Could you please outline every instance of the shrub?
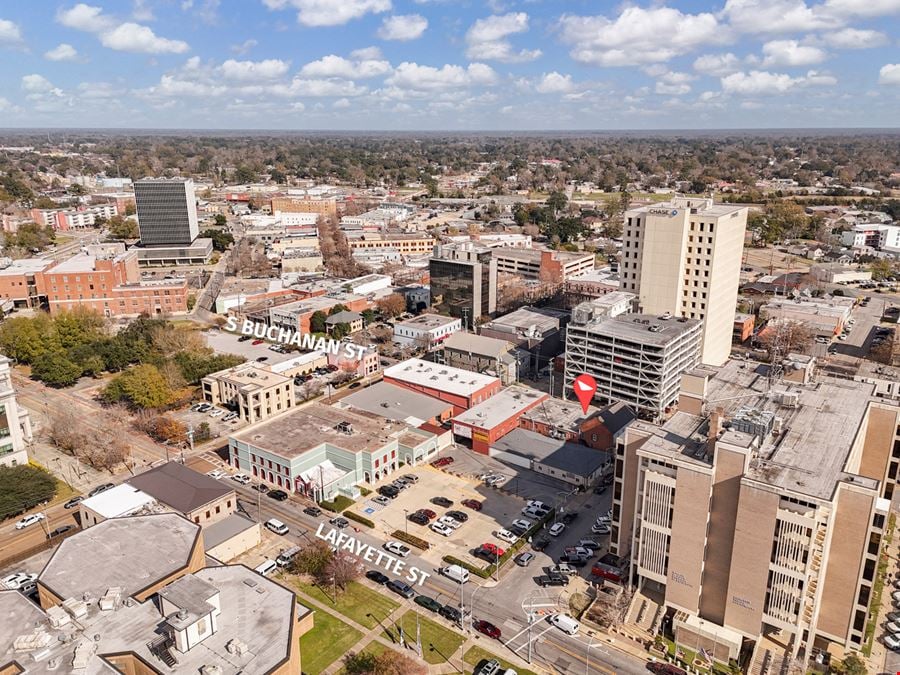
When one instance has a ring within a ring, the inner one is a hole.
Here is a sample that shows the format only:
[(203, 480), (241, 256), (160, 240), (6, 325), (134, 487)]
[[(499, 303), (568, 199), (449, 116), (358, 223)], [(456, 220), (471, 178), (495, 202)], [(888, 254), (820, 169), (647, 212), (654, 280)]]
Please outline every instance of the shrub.
[(365, 526), (370, 528), (374, 528), (375, 526), (374, 522), (354, 512), (348, 510), (343, 512), (343, 515), (347, 518), (355, 521)]
[(457, 565), (466, 569), (471, 573), (483, 579), (491, 578), (491, 565), (487, 568), (481, 568), (450, 555), (446, 555), (441, 559), (450, 565)]
[(370, 489), (364, 487), (360, 487), (359, 490), (360, 490), (360, 494), (365, 497), (366, 496), (367, 496), (373, 493)]
[(37, 467), (29, 465), (20, 465), (9, 467), (0, 467), (0, 520), (15, 516), (51, 499), (57, 493), (56, 481), (52, 475)]
[(351, 506), (356, 502), (342, 495), (337, 495), (333, 501), (329, 501), (327, 500), (319, 502), (320, 507), (333, 512), (343, 511)]
[(400, 530), (397, 530), (392, 533), (392, 538), (402, 541), (422, 550), (427, 550), (430, 548), (430, 544), (425, 540)]

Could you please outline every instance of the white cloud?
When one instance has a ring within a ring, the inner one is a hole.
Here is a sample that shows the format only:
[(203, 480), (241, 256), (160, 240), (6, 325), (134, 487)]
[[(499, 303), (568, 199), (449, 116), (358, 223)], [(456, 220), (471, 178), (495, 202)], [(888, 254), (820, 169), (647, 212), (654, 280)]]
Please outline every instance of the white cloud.
[(678, 96), (686, 94), (691, 91), (691, 87), (688, 83), (696, 79), (696, 76), (686, 73), (674, 72), (655, 73), (659, 78), (655, 85), (655, 93), (663, 95)]
[(507, 38), (512, 35), (528, 31), (529, 21), (528, 13), (520, 12), (512, 12), (504, 15), (497, 15), (479, 19), (471, 26), (466, 35), (467, 48), (466, 55), (472, 59), (491, 60), (509, 63), (532, 61), (540, 56), (542, 52), (538, 49), (530, 50), (526, 49), (516, 50)]
[(707, 75), (718, 76), (726, 75), (739, 70), (740, 60), (732, 53), (726, 53), (722, 54), (709, 54), (698, 57), (693, 63), (693, 67), (696, 71)]
[(108, 15), (104, 15), (101, 7), (80, 3), (67, 10), (60, 10), (57, 14), (57, 21), (67, 27), (97, 34), (101, 44), (113, 50), (140, 53), (156, 54), (163, 53), (184, 53), (190, 48), (186, 42), (157, 36), (149, 27), (131, 22), (120, 22)]
[(560, 20), (561, 38), (572, 46), (571, 55), (577, 61), (603, 66), (626, 66), (665, 62), (676, 56), (687, 53), (703, 45), (722, 43), (728, 38), (728, 32), (711, 13), (685, 14), (673, 8), (661, 7), (646, 9), (638, 7), (627, 7), (614, 21), (602, 16), (583, 16), (565, 15)]
[(572, 92), (575, 87), (570, 74), (561, 74), (554, 71), (543, 75), (535, 87), (536, 91), (543, 94), (562, 94)]
[(72, 61), (77, 58), (78, 54), (75, 48), (66, 43), (61, 43), (55, 48), (44, 53), (45, 58), (52, 61)]
[(349, 109), (352, 105), (351, 101), (347, 98), (342, 98), (337, 100), (333, 103), (332, 107), (336, 109)]
[(341, 78), (345, 79), (368, 78), (382, 76), (391, 72), (391, 67), (388, 61), (377, 59), (361, 59), (351, 60), (335, 55), (327, 55), (318, 60), (304, 65), (300, 72), (301, 76), (313, 78)]
[(22, 77), (21, 82), (22, 89), (31, 96), (42, 96), (47, 95), (57, 97), (63, 97), (62, 90), (54, 86), (51, 82), (41, 75), (37, 74), (31, 74)]
[(332, 0), (263, 0), (264, 4), (271, 9), (279, 10), (290, 7), (296, 9), (298, 22), (307, 26), (333, 26), (342, 25), (371, 13), (379, 13), (390, 11), (392, 7), (391, 0), (341, 0), (336, 2)]
[(108, 99), (117, 97), (122, 94), (122, 89), (106, 82), (82, 82), (76, 87), (82, 98), (89, 99)]
[(352, 59), (361, 61), (366, 60), (382, 60), (382, 53), (380, 48), (376, 46), (369, 46), (371, 47), (359, 48), (350, 52), (350, 56)]
[(739, 72), (721, 78), (722, 90), (727, 93), (749, 96), (772, 95), (788, 93), (793, 89), (810, 86), (832, 86), (838, 82), (833, 76), (810, 70), (805, 76), (793, 77), (787, 74), (753, 70), (749, 72)]
[(241, 43), (235, 44), (230, 46), (230, 51), (238, 55), (244, 55), (250, 51), (254, 47), (258, 45), (258, 40), (250, 38)]
[(879, 84), (894, 85), (900, 85), (900, 63), (895, 64), (887, 64), (882, 67), (879, 72)]
[(155, 17), (151, 8), (146, 4), (146, 0), (133, 0), (132, 17), (138, 21), (153, 21)]
[(824, 7), (831, 14), (843, 17), (871, 17), (888, 15), (900, 12), (900, 3), (896, 0), (826, 0)]
[(829, 33), (823, 36), (824, 41), (830, 46), (841, 49), (862, 49), (878, 47), (882, 46), (888, 43), (888, 37), (883, 33), (873, 30), (867, 30), (851, 28), (845, 28), (835, 32)]
[(261, 61), (240, 61), (229, 58), (220, 67), (220, 71), (223, 77), (228, 80), (242, 82), (251, 82), (276, 79), (285, 75), (289, 68), (289, 62), (276, 59), (269, 59)]
[(9, 20), (4, 19), (0, 19), (0, 45), (15, 45), (22, 42), (21, 30), (17, 24)]
[(384, 40), (409, 41), (417, 39), (422, 36), (428, 26), (428, 22), (426, 18), (418, 14), (411, 14), (409, 15), (398, 15), (387, 17), (383, 20), (382, 24), (377, 33), (380, 38)]
[(762, 67), (790, 67), (810, 65), (820, 63), (826, 59), (828, 55), (825, 51), (817, 47), (806, 45), (802, 45), (796, 40), (776, 40), (765, 43), (762, 48), (764, 58), (762, 62)]
[(747, 33), (784, 33), (835, 28), (839, 25), (838, 21), (822, 12), (813, 10), (802, 0), (727, 0), (722, 13), (736, 31)]
[(456, 65), (445, 65), (441, 68), (421, 65), (410, 62), (403, 62), (395, 70), (392, 76), (385, 80), (387, 84), (402, 90), (433, 91), (461, 88), (476, 85), (485, 85), (494, 84), (497, 80), (496, 74), (489, 66), (479, 63), (472, 63), (466, 68)]

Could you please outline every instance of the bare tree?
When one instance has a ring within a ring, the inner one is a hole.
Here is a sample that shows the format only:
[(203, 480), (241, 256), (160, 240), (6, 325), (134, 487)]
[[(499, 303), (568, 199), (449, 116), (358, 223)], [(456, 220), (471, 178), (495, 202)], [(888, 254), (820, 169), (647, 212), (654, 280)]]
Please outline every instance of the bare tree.
[(319, 583), (323, 583), (327, 582), (342, 590), (346, 590), (347, 586), (362, 575), (364, 568), (358, 558), (344, 551), (339, 550), (332, 557), (318, 576)]
[(300, 394), (304, 401), (310, 400), (318, 395), (322, 390), (324, 385), (319, 380), (314, 379), (304, 382), (299, 388)]
[(624, 622), (628, 608), (630, 604), (632, 595), (632, 591), (623, 588), (612, 594), (601, 594), (589, 609), (588, 614), (589, 619), (605, 627), (607, 626), (619, 624)]
[(400, 315), (406, 311), (406, 301), (403, 295), (398, 293), (394, 293), (383, 298), (377, 301), (376, 305), (382, 316), (386, 318), (393, 318)]
[(426, 667), (409, 656), (390, 649), (388, 649), (376, 655), (366, 651), (351, 653), (344, 657), (344, 671), (349, 675), (424, 675), (427, 671)]
[(770, 321), (759, 337), (759, 341), (769, 353), (770, 357), (782, 358), (790, 352), (809, 353), (813, 343), (813, 334), (806, 322), (792, 320), (776, 319)]

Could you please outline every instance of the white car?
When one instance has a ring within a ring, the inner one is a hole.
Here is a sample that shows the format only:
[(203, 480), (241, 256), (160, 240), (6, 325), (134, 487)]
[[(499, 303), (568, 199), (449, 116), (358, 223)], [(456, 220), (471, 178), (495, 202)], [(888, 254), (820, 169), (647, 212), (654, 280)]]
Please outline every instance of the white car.
[(430, 529), (435, 532), (443, 536), (448, 537), (454, 532), (453, 528), (443, 523), (439, 522), (435, 522), (430, 525)]
[(566, 563), (560, 563), (550, 568), (550, 574), (558, 574), (568, 576), (575, 575), (577, 570)]
[(847, 334), (843, 333), (838, 336), (838, 340), (844, 341), (848, 338)]
[(15, 525), (15, 529), (20, 530), (30, 526), (41, 521), (45, 519), (45, 515), (42, 513), (35, 513), (26, 516), (19, 520)]
[(607, 524), (603, 523), (599, 523), (592, 526), (591, 531), (594, 534), (611, 534), (611, 527)]
[(231, 475), (231, 479), (240, 484), (245, 485), (249, 484), (252, 480), (250, 476), (244, 473), (239, 473), (232, 476)]
[(449, 516), (446, 515), (439, 518), (436, 522), (447, 526), (454, 530), (461, 527), (462, 523)]
[(225, 410), (219, 409), (214, 409), (213, 411), (209, 413), (209, 416), (215, 418), (219, 417), (225, 414)]
[(495, 532), (495, 536), (500, 539), (509, 543), (514, 543), (518, 538), (515, 534), (505, 529), (501, 529)]
[(885, 625), (885, 632), (889, 634), (900, 634), (900, 623), (893, 621), (888, 621)]
[(541, 501), (537, 500), (528, 500), (526, 504), (526, 508), (537, 509), (550, 509), (547, 505)]
[(826, 344), (828, 343), (828, 339), (824, 337), (817, 337), (815, 341), (816, 343), (821, 344)]
[(515, 519), (511, 524), (512, 528), (520, 529), (526, 531), (532, 527), (533, 525), (532, 521), (525, 519)]
[(227, 475), (225, 471), (219, 469), (215, 469), (208, 472), (207, 475), (215, 480), (219, 480)]
[(10, 590), (17, 590), (29, 584), (31, 584), (36, 580), (37, 576), (36, 574), (18, 572), (3, 578), (0, 582), (3, 588)]
[(408, 556), (411, 551), (411, 549), (399, 542), (393, 541), (389, 541), (384, 544), (384, 549), (400, 557), (404, 558)]
[(229, 413), (225, 415), (222, 419), (222, 421), (227, 422), (229, 422), (238, 418), (239, 414), (235, 412), (229, 412)]
[(495, 475), (490, 477), (485, 480), (485, 484), (489, 486), (496, 486), (500, 485), (506, 481), (508, 477), (501, 475)]
[(282, 536), (288, 534), (289, 530), (288, 526), (279, 520), (272, 518), (265, 522), (265, 527), (274, 533)]
[[(891, 597), (894, 603), (900, 603), (900, 591), (894, 591), (891, 595)], [(17, 523), (17, 527), (18, 529), (18, 525)]]
[(900, 634), (886, 634), (883, 638), (883, 642), (885, 646), (894, 651), (900, 650)]
[(549, 535), (556, 537), (563, 533), (567, 526), (563, 523), (559, 522), (552, 525), (549, 529)]

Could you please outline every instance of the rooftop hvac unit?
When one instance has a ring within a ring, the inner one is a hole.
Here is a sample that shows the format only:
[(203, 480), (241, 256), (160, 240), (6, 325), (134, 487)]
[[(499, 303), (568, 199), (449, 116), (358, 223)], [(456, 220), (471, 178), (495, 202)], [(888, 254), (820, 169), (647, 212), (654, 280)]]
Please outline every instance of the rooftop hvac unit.
[(737, 431), (749, 434), (758, 437), (763, 438), (769, 435), (773, 429), (775, 417), (774, 413), (750, 407), (743, 407), (734, 414), (731, 419), (732, 428)]
[(353, 428), (351, 423), (346, 421), (340, 421), (334, 428), (341, 433), (349, 435), (353, 433)]

